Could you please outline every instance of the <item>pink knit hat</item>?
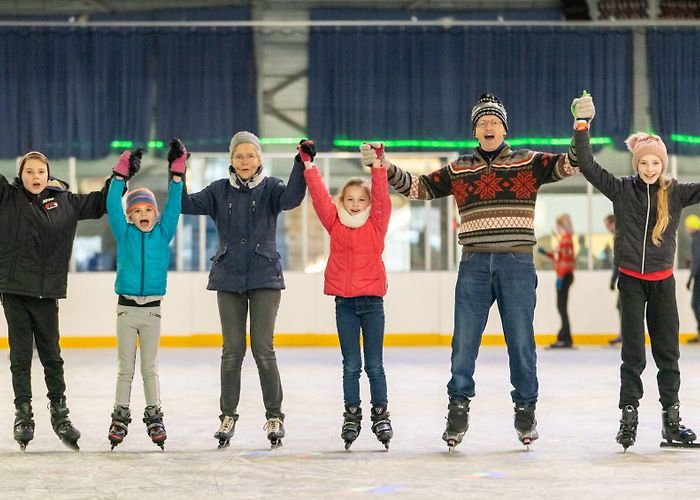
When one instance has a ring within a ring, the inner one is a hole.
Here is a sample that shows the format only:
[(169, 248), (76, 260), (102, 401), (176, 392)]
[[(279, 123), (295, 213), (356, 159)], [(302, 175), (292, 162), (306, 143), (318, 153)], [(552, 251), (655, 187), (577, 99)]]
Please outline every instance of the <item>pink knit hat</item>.
[(626, 139), (625, 143), (632, 154), (632, 164), (635, 172), (638, 172), (638, 163), (643, 156), (651, 154), (658, 157), (662, 163), (662, 175), (666, 172), (668, 164), (668, 156), (666, 146), (660, 137), (655, 135), (650, 135), (643, 132), (638, 132), (631, 135)]

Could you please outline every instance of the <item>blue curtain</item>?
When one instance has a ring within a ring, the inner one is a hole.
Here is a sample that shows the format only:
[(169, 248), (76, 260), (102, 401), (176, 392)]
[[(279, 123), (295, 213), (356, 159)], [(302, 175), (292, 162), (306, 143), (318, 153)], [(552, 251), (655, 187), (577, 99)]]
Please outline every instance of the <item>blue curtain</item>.
[(52, 158), (74, 155), (80, 158), (90, 158), (107, 154), (111, 140), (124, 134), (146, 137), (148, 118), (146, 75), (146, 52), (148, 47), (136, 39), (108, 33), (100, 34), (84, 30), (25, 30), (5, 29), (0, 31), (0, 111), (0, 157), (13, 157), (33, 149), (40, 150)]
[(653, 128), (664, 140), (670, 152), (682, 154), (698, 154), (700, 145), (676, 142), (671, 140), (671, 134), (679, 134), (700, 136), (700, 51), (700, 28), (688, 29), (648, 29), (647, 34), (647, 66), (650, 89), (650, 103)]
[[(41, 150), (51, 158), (74, 156), (84, 160), (108, 155), (112, 140), (133, 140), (138, 146), (149, 140), (154, 124), (157, 139), (166, 140), (173, 136), (181, 137), (192, 150), (226, 151), (231, 134), (241, 129), (258, 131), (256, 77), (252, 29), (130, 28), (0, 28), (0, 158), (12, 158), (33, 149)], [(223, 19), (250, 19), (249, 9), (229, 9)], [(187, 16), (200, 19), (205, 14), (197, 11)]]
[(461, 27), (448, 29), (428, 27), (378, 28), (315, 28), (310, 34), (308, 119), (309, 133), (324, 149), (332, 146), (334, 138), (351, 139), (423, 139), (464, 140), (472, 137), (469, 114), (480, 93), (487, 91), (500, 97), (509, 113), (509, 135), (519, 137), (567, 137), (571, 132), (570, 102), (585, 89), (594, 94), (599, 111), (595, 123), (595, 135), (613, 136), (618, 145), (628, 132), (631, 121), (632, 97), (632, 34), (630, 30), (581, 30), (558, 28), (539, 28)]
[(167, 139), (177, 136), (191, 149), (201, 151), (227, 151), (230, 139), (234, 133), (240, 130), (247, 130), (258, 133), (256, 72), (252, 31), (248, 29), (197, 29), (184, 31), (168, 31), (158, 35), (156, 69), (155, 75), (157, 92), (156, 130), (158, 138)]

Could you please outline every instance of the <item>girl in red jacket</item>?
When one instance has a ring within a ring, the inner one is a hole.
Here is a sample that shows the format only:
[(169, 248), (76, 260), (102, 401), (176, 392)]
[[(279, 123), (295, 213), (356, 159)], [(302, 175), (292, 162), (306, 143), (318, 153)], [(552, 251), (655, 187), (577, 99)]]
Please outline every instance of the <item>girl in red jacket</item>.
[(570, 215), (565, 213), (556, 218), (556, 231), (560, 239), (555, 252), (548, 252), (541, 247), (537, 250), (552, 260), (556, 274), (557, 306), (562, 325), (558, 333), (557, 341), (550, 345), (550, 348), (572, 348), (573, 344), (568, 314), (568, 303), (569, 291), (574, 279), (574, 253), (572, 236), (573, 230)]
[(305, 167), (305, 177), (315, 210), (323, 226), (330, 233), (330, 253), (325, 273), (324, 294), (335, 296), (337, 326), (343, 360), (343, 386), (345, 410), (341, 435), (347, 450), (360, 433), (362, 415), (359, 382), (362, 366), (360, 335), (362, 331), (365, 368), (370, 383), (372, 431), (387, 449), (393, 434), (387, 406), (387, 391), (383, 360), (384, 315), (383, 300), (387, 287), (386, 273), (382, 257), (391, 211), (386, 166), (381, 164), (383, 144), (363, 144), (362, 148), (375, 150), (376, 158), (370, 166), (372, 179), (371, 189), (363, 179), (355, 178), (347, 182), (334, 202), (327, 190), (317, 169), (311, 163), (312, 157), (304, 151), (309, 149), (302, 144), (299, 148)]

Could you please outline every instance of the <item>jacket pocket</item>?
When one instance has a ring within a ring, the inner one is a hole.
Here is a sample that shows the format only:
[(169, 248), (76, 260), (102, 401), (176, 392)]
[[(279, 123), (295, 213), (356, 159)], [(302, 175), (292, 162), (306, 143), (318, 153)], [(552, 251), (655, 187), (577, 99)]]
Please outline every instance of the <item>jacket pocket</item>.
[(278, 251), (274, 248), (262, 246), (258, 244), (255, 247), (254, 251), (255, 253), (272, 261), (281, 259), (281, 256)]
[(216, 264), (221, 262), (227, 252), (227, 248), (226, 246), (222, 249), (217, 250), (217, 251), (214, 256), (209, 259)]

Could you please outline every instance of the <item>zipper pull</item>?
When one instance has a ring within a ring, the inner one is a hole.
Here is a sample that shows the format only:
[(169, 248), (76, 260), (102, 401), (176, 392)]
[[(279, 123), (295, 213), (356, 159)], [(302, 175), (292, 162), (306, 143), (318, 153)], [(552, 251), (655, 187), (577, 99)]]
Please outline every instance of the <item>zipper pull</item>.
[(228, 214), (231, 215), (232, 211), (232, 203), (229, 203), (228, 206)]
[(252, 202), (252, 212), (255, 213), (256, 205), (256, 203), (254, 199)]

